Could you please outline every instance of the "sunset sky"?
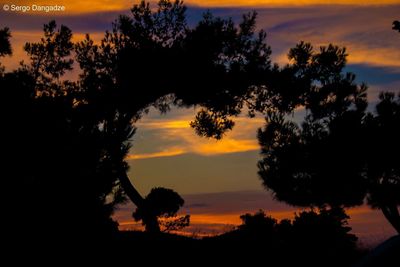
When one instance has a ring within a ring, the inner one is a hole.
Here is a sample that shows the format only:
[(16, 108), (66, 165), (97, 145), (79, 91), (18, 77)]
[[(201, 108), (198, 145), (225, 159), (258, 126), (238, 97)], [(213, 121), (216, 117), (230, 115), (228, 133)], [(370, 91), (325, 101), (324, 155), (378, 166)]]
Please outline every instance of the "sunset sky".
[[(143, 195), (147, 194), (152, 187), (161, 186), (171, 188), (183, 195), (187, 203), (182, 212), (192, 214), (193, 231), (217, 233), (239, 223), (239, 215), (248, 212), (254, 212), (262, 208), (277, 218), (292, 217), (296, 209), (274, 201), (269, 193), (264, 190), (258, 177), (256, 164), (259, 158), (259, 148), (256, 138), (256, 130), (264, 125), (264, 120), (260, 117), (250, 119), (243, 116), (236, 119), (236, 128), (221, 141), (209, 140), (196, 136), (189, 124), (196, 113), (195, 109), (173, 109), (166, 115), (160, 115), (158, 111), (152, 110), (137, 124), (138, 130), (133, 140), (133, 148), (128, 158), (131, 168), (129, 174), (134, 184)], [(259, 14), (257, 28), (266, 30), (268, 43), (273, 48), (272, 60), (280, 64), (287, 63), (287, 50), (301, 40), (310, 42), (316, 47), (332, 43), (346, 47), (349, 54), (348, 70), (356, 73), (359, 81), (365, 82), (370, 86), (369, 99), (373, 103), (381, 90), (400, 91), (400, 34), (396, 34), (391, 28), (392, 21), (400, 18), (400, 0), (375, 0), (353, 1), (338, 0), (332, 1), (310, 0), (299, 1), (289, 0), (246, 0), (188, 0), (188, 21), (191, 26), (201, 18), (201, 14), (209, 8), (217, 16), (231, 17), (237, 22), (242, 14), (255, 9)], [(70, 27), (74, 33), (74, 40), (79, 40), (86, 33), (90, 33), (94, 39), (99, 40), (106, 29), (110, 29), (111, 22), (120, 14), (128, 14), (131, 6), (139, 1), (117, 0), (94, 0), (84, 1), (58, 0), (0, 0), (0, 28), (7, 26), (11, 29), (14, 56), (2, 61), (8, 70), (16, 68), (21, 59), (26, 59), (22, 47), (25, 42), (39, 40), (42, 25), (52, 19)], [(379, 212), (372, 212), (366, 207), (350, 210), (351, 223), (356, 233), (369, 242), (373, 242), (394, 232)], [(66, 11), (61, 13), (19, 13), (3, 11), (3, 4), (13, 5), (48, 4), (66, 5)], [(122, 226), (130, 226), (132, 206), (125, 206), (116, 215)], [(76, 77), (76, 69), (69, 77)]]

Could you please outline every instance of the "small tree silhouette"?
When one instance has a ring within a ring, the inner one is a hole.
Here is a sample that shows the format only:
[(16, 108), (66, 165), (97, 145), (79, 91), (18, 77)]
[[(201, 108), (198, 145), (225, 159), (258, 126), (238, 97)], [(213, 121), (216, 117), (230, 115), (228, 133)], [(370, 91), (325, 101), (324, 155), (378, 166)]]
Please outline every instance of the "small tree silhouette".
[(303, 246), (313, 247), (314, 251), (324, 250), (328, 248), (333, 249), (337, 252), (342, 251), (340, 252), (355, 250), (357, 246), (357, 238), (354, 234), (350, 234), (351, 229), (348, 225), (349, 216), (347, 216), (343, 209), (337, 208), (333, 209), (329, 209), (322, 208), (317, 212), (313, 210), (309, 211), (303, 211), (296, 215), (292, 223), (293, 227), (294, 239), (302, 242), (298, 245), (305, 245)]
[(167, 219), (160, 222), (160, 224), (164, 229), (161, 231), (166, 232), (170, 232), (182, 230), (184, 228), (189, 226), (190, 224), (190, 215), (186, 215), (182, 216), (175, 216), (171, 218), (167, 218)]
[[(147, 229), (151, 227), (151, 231), (154, 231), (154, 229), (160, 230), (159, 221), (156, 221), (157, 225), (151, 225), (156, 222), (154, 222), (153, 218), (171, 218), (176, 217), (178, 211), (184, 204), (184, 200), (180, 197), (178, 193), (170, 189), (162, 188), (153, 188), (149, 194), (145, 197), (143, 206), (137, 208), (133, 215), (134, 219), (137, 221), (141, 220)], [(184, 216), (166, 224), (167, 230), (177, 230), (188, 225), (190, 217)]]
[(268, 233), (272, 233), (277, 224), (277, 220), (271, 217), (272, 216), (267, 216), (264, 211), (260, 210), (260, 211), (254, 214), (249, 214), (249, 213), (239, 216), (242, 221), (242, 225), (240, 225), (238, 229), (244, 231), (252, 232), (255, 234), (259, 234), (267, 232)]

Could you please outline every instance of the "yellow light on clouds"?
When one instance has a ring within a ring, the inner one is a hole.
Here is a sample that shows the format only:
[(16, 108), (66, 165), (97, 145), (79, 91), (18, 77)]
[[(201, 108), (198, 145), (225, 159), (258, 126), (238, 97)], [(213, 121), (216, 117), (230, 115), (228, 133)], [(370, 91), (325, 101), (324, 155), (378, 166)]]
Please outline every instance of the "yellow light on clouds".
[(233, 131), (228, 133), (222, 140), (208, 139), (197, 136), (194, 131), (190, 126), (190, 122), (194, 117), (195, 114), (190, 114), (179, 118), (173, 118), (169, 120), (163, 120), (147, 118), (143, 118), (140, 122), (136, 124), (139, 130), (143, 129), (148, 130), (157, 131), (157, 135), (165, 142), (174, 141), (179, 143), (171, 146), (164, 147), (158, 151), (142, 153), (137, 153), (134, 148), (131, 154), (127, 156), (126, 160), (134, 160), (176, 156), (184, 154), (195, 154), (204, 156), (208, 156), (253, 151), (259, 150), (259, 146), (255, 135), (258, 128), (263, 126), (266, 121), (262, 118), (251, 118), (241, 117), (235, 118), (236, 125)]
[(184, 148), (171, 148), (170, 149), (163, 151), (151, 153), (135, 154), (129, 154), (126, 158), (126, 160), (148, 159), (152, 158), (167, 157), (177, 156), (186, 153)]

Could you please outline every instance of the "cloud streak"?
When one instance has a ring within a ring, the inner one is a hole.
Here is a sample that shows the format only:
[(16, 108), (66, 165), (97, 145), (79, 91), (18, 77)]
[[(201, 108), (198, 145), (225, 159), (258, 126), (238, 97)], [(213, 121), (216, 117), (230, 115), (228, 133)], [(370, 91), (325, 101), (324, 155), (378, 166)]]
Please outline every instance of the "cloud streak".
[(126, 160), (130, 160), (147, 159), (164, 157), (168, 157), (181, 155), (186, 153), (184, 149), (180, 148), (169, 148), (168, 150), (157, 152), (151, 153), (135, 154), (131, 154), (126, 157)]
[(374, 66), (400, 67), (400, 52), (398, 48), (400, 41), (400, 35), (393, 31), (391, 27), (393, 20), (397, 19), (400, 9), (400, 5), (392, 6), (367, 6), (363, 7), (345, 6), (324, 6), (297, 8), (276, 8), (258, 9), (259, 13), (258, 26), (263, 29), (268, 33), (268, 40), (272, 47), (273, 52), (273, 56), (278, 63), (286, 63), (288, 50), (301, 40), (312, 43), (316, 47), (333, 43), (337, 45), (346, 47), (349, 54), (349, 64), (362, 64)]
[[(400, 68), (400, 52), (398, 48), (400, 41), (400, 35), (391, 29), (392, 20), (399, 19), (400, 9), (400, 1), (391, 1), (387, 2), (373, 1), (367, 2), (372, 4), (387, 3), (397, 3), (397, 5), (368, 5), (364, 6), (344, 5), (322, 5), (314, 6), (304, 5), (306, 3), (353, 3), (357, 1), (305, 1), (301, 2), (289, 0), (281, 4), (286, 3), (285, 7), (247, 7), (233, 8), (234, 1), (226, 1), (227, 7), (223, 8), (215, 8), (213, 3), (225, 3), (224, 1), (217, 1), (203, 2), (204, 5), (211, 7), (211, 11), (218, 16), (231, 17), (236, 21), (240, 20), (242, 14), (256, 9), (259, 15), (257, 24), (258, 28), (265, 29), (268, 34), (268, 43), (272, 46), (273, 54), (273, 61), (283, 64), (288, 63), (287, 56), (288, 50), (301, 40), (310, 42), (316, 47), (331, 43), (347, 47), (349, 55), (349, 63), (374, 67), (385, 67)], [(9, 26), (13, 33), (13, 45), (16, 52), (14, 57), (6, 60), (6, 66), (17, 66), (21, 55), (21, 48), (25, 40), (38, 40), (41, 34), (42, 25), (52, 19), (56, 19), (59, 24), (64, 24), (70, 27), (75, 34), (75, 40), (82, 38), (84, 34), (88, 32), (100, 39), (104, 31), (111, 28), (111, 23), (121, 14), (128, 14), (132, 1), (114, 1), (111, 5), (109, 0), (92, 2), (87, 2), (93, 9), (97, 4), (96, 12), (86, 14), (70, 13), (63, 15), (40, 16), (15, 14), (2, 12), (0, 18), (0, 25)], [(188, 22), (193, 25), (201, 18), (201, 14), (207, 10), (203, 7), (190, 6), (188, 10)], [(116, 6), (120, 5), (121, 9), (115, 10), (111, 8), (100, 8), (104, 5)], [(197, 4), (201, 1), (190, 1), (186, 4)], [(302, 4), (303, 6), (292, 6), (294, 2)], [(244, 3), (253, 3), (246, 1), (236, 1)], [(264, 1), (257, 2), (269, 3)]]
[[(259, 148), (256, 137), (256, 130), (266, 122), (263, 118), (256, 118), (250, 119), (242, 116), (235, 119), (236, 125), (233, 131), (228, 133), (222, 140), (218, 140), (203, 138), (196, 135), (194, 131), (190, 126), (190, 121), (195, 117), (195, 111), (188, 109), (183, 109), (178, 111), (182, 115), (172, 115), (162, 119), (154, 117), (153, 113), (158, 113), (154, 109), (151, 114), (136, 124), (138, 128), (139, 141), (136, 142), (133, 150), (127, 158), (129, 160), (134, 160), (176, 156), (184, 154), (195, 154), (205, 156), (210, 156), (259, 150)], [(146, 142), (146, 138), (150, 143), (153, 139), (155, 135), (163, 145), (156, 147), (157, 151), (148, 151), (148, 148), (141, 148), (140, 144)]]

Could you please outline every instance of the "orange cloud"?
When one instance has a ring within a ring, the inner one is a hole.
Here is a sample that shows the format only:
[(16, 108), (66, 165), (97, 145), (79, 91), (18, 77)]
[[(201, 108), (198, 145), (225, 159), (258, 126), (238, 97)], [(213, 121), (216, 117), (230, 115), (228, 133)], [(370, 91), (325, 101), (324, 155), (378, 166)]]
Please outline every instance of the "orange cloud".
[(173, 148), (163, 151), (151, 153), (135, 154), (131, 154), (126, 157), (126, 160), (131, 160), (146, 159), (164, 157), (168, 157), (180, 155), (185, 153), (185, 150), (180, 148)]
[(140, 127), (143, 127), (157, 129), (183, 129), (190, 128), (190, 119), (179, 119), (179, 118), (175, 120), (151, 120), (144, 122), (142, 121), (136, 124)]
[[(234, 130), (230, 132), (221, 140), (210, 139), (199, 137), (190, 126), (190, 122), (194, 117), (197, 112), (192, 109), (185, 109), (186, 114), (182, 116), (172, 116), (168, 119), (154, 119), (151, 115), (142, 119), (136, 126), (138, 127), (138, 134), (142, 137), (135, 144), (134, 149), (127, 159), (146, 159), (158, 157), (167, 157), (190, 153), (206, 156), (215, 155), (244, 152), (258, 150), (259, 148), (256, 137), (256, 130), (266, 122), (263, 118), (248, 118), (243, 116), (234, 119), (236, 123)], [(140, 133), (149, 131), (156, 133), (163, 143), (163, 147), (160, 151), (144, 152), (134, 152), (142, 142), (146, 142), (146, 134)], [(171, 145), (165, 145), (171, 142)], [(151, 113), (156, 112), (154, 109)]]
[(247, 140), (238, 140), (230, 138), (226, 138), (225, 140), (220, 141), (214, 140), (210, 140), (206, 143), (201, 144), (196, 147), (193, 147), (194, 152), (203, 155), (212, 155), (221, 154), (234, 153), (250, 151), (257, 150), (259, 149), (259, 144), (258, 146), (257, 140), (253, 139)]
[[(398, 47), (400, 35), (396, 34), (391, 28), (391, 23), (398, 17), (400, 5), (382, 6), (382, 4), (400, 4), (400, 0), (375, 1), (371, 0), (362, 1), (363, 5), (371, 3), (375, 6), (361, 6), (357, 7), (336, 5), (332, 6), (325, 6), (329, 4), (361, 4), (357, 1), (338, 0), (332, 1), (310, 0), (297, 1), (291, 0), (255, 0), (251, 1), (237, 0), (230, 1), (226, 0), (190, 0), (185, 3), (211, 7), (213, 6), (262, 5), (272, 8), (259, 8), (258, 27), (266, 30), (268, 34), (268, 43), (272, 46), (273, 54), (273, 60), (281, 64), (287, 63), (287, 56), (288, 50), (301, 40), (311, 42), (315, 47), (332, 43), (347, 47), (349, 55), (349, 63), (375, 66), (400, 67), (400, 51)], [(120, 1), (98, 0), (93, 0), (80, 3), (72, 1), (62, 0), (56, 1), (46, 0), (28, 1), (24, 0), (24, 3), (53, 3), (64, 4), (71, 7), (71, 11), (64, 14), (56, 14), (58, 20), (66, 20), (68, 25), (76, 21), (85, 21), (85, 23), (78, 23), (73, 28), (75, 33), (83, 27), (88, 27), (87, 31), (101, 36), (99, 22), (100, 12), (117, 11), (106, 15), (101, 14), (101, 22), (105, 29), (116, 18), (118, 13), (126, 13), (133, 4), (131, 1), (125, 0)], [(36, 28), (31, 32), (25, 31), (17, 32), (13, 29), (19, 24), (20, 29), (25, 29), (34, 24), (32, 18), (39, 16), (32, 14), (24, 15), (8, 14), (1, 22), (10, 27), (13, 32), (13, 43), (15, 54), (12, 58), (2, 59), (6, 66), (16, 67), (22, 55), (21, 48), (24, 42), (32, 39), (37, 40), (41, 35), (40, 28)], [(324, 6), (310, 7), (285, 8), (273, 9), (274, 5), (279, 4), (288, 7), (295, 5), (324, 4)], [(218, 15), (235, 17), (246, 11), (239, 9), (233, 9), (226, 13), (219, 11)], [(92, 12), (91, 16), (74, 14), (78, 12)], [(83, 34), (75, 34), (74, 40), (82, 39)], [(9, 3), (9, 0), (0, 0), (2, 4)], [(36, 18), (42, 21), (46, 22), (48, 18)], [(0, 17), (4, 11), (0, 10)]]
[(265, 29), (268, 34), (268, 42), (272, 47), (273, 55), (273, 59), (280, 64), (284, 64), (288, 62), (287, 56), (288, 50), (301, 40), (312, 43), (317, 50), (319, 46), (325, 46), (331, 43), (341, 46), (345, 46), (349, 55), (348, 60), (349, 64), (360, 64), (373, 66), (400, 67), (400, 50), (397, 48), (400, 41), (400, 35), (391, 29), (392, 22), (397, 18), (400, 10), (400, 5), (386, 6), (353, 7), (343, 6), (317, 7), (301, 8), (302, 12), (295, 12), (291, 9), (282, 9), (278, 12), (274, 12), (273, 9), (259, 11), (258, 24), (259, 27)]

